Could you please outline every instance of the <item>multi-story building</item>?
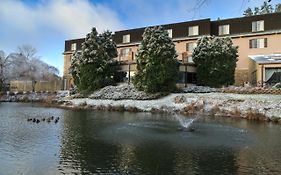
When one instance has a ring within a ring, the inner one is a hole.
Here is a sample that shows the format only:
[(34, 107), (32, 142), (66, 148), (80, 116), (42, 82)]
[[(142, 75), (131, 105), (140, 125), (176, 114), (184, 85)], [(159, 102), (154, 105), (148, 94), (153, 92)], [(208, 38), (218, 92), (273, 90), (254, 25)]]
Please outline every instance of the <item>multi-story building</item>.
[[(281, 13), (273, 13), (271, 14), (259, 15), (253, 16), (212, 21), (209, 19), (205, 19), (172, 24), (162, 25), (167, 31), (175, 44), (178, 56), (178, 59), (181, 63), (179, 70), (180, 72), (179, 84), (184, 85), (192, 84), (196, 83), (196, 66), (193, 62), (191, 55), (193, 50), (196, 46), (197, 39), (204, 36), (230, 37), (232, 40), (235, 46), (238, 46), (238, 60), (235, 75), (235, 85), (242, 85), (245, 83), (249, 83), (253, 85), (262, 85), (271, 83), (277, 80), (281, 80), (281, 65)], [(119, 71), (127, 73), (127, 80), (130, 81), (131, 76), (133, 76), (136, 70), (135, 54), (142, 39), (142, 35), (145, 29), (146, 28), (139, 28), (135, 29), (125, 30), (115, 32), (113, 38), (117, 45), (118, 55), (116, 59), (119, 63)], [(67, 90), (71, 85), (71, 77), (68, 72), (73, 51), (80, 50), (84, 39), (65, 40), (64, 63), (64, 86)]]

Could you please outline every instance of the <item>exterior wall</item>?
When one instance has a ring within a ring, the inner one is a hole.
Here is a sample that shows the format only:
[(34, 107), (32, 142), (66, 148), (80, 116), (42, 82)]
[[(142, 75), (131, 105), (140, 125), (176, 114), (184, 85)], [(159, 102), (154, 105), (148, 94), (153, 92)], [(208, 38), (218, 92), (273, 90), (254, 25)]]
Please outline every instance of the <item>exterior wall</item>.
[[(230, 27), (229, 35), (225, 35), (221, 37), (231, 37), (234, 45), (239, 46), (238, 53), (239, 56), (235, 73), (235, 85), (243, 85), (246, 81), (255, 84), (261, 81), (261, 68), (249, 58), (249, 55), (281, 54), (281, 13), (274, 13), (272, 14), (258, 15), (247, 17), (235, 18), (222, 20), (212, 21), (208, 19), (163, 25), (164, 29), (173, 29), (173, 38), (178, 56), (178, 60), (184, 61), (180, 68), (180, 71), (185, 72), (187, 67), (188, 68), (187, 72), (196, 72), (196, 66), (187, 62), (186, 58), (188, 58), (192, 53), (186, 49), (186, 44), (190, 42), (195, 42), (200, 37), (204, 35), (211, 36), (218, 36), (219, 25), (229, 25)], [(132, 73), (136, 70), (135, 61), (135, 55), (137, 52), (138, 44), (141, 42), (143, 33), (146, 28), (140, 28), (134, 29), (120, 31), (116, 31), (112, 39), (117, 43), (117, 50), (119, 54), (115, 59), (120, 62), (120, 71), (129, 72), (129, 68)], [(81, 38), (82, 39), (69, 40), (65, 41), (64, 64), (64, 78), (66, 81), (66, 88), (68, 90), (72, 81), (71, 76), (67, 73), (70, 66), (71, 58), (71, 44), (76, 43), (77, 45), (77, 50), (81, 50), (82, 44), (85, 39)], [(267, 48), (249, 48), (249, 40), (254, 39), (258, 39), (261, 38), (267, 38)], [(252, 32), (252, 21), (264, 20), (264, 31), (256, 32)], [(188, 27), (199, 25), (199, 36), (188, 36)], [(126, 48), (131, 48), (130, 54), (126, 57), (121, 56), (121, 50)], [(130, 43), (122, 43), (123, 36), (123, 35), (130, 34)], [(271, 65), (264, 65), (264, 69), (268, 66), (273, 66)]]
[(64, 90), (69, 89), (72, 87), (73, 83), (72, 77), (69, 73), (69, 69), (71, 64), (72, 53), (70, 52), (68, 52), (64, 54), (64, 63), (63, 78), (63, 85), (62, 85)]
[[(118, 53), (118, 57), (115, 58), (115, 60), (120, 61), (135, 61), (135, 56), (137, 52), (138, 46), (129, 46), (125, 47), (118, 47), (117, 49)], [(130, 52), (128, 57), (123, 57), (121, 54), (121, 50), (123, 49), (131, 49), (131, 52)]]
[[(281, 44), (280, 46), (281, 40), (281, 34), (273, 34), (271, 35), (262, 35), (258, 36), (246, 37), (233, 38), (232, 40), (234, 45), (239, 47), (238, 50), (238, 55), (239, 55), (236, 69), (235, 82), (236, 85), (243, 85), (244, 82), (250, 82), (252, 81), (251, 74), (256, 70), (250, 70), (251, 68), (251, 64), (252, 64), (250, 60), (249, 55), (258, 55), (277, 54), (281, 54)], [(267, 47), (265, 48), (254, 48), (250, 49), (249, 46), (249, 40), (253, 39), (257, 39), (259, 38), (267, 38)], [(259, 81), (262, 79), (257, 77), (257, 81)], [(259, 73), (256, 74), (259, 75)], [(245, 71), (248, 70), (247, 72)]]
[(187, 50), (187, 43), (193, 43), (197, 41), (197, 38), (192, 40), (178, 41), (173, 42), (175, 43), (175, 47), (178, 55), (177, 59), (180, 60), (184, 60), (185, 62), (184, 58), (192, 55), (192, 52), (188, 51)]

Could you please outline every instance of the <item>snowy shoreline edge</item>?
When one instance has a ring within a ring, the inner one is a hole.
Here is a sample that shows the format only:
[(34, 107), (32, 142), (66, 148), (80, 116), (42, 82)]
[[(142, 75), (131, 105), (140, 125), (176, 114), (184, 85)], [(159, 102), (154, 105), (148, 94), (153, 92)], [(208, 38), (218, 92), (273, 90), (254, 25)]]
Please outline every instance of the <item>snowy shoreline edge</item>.
[(255, 94), (256, 95), (240, 94), (212, 93), (201, 94), (203, 93), (174, 93), (159, 99), (145, 100), (118, 100), (96, 99), (85, 98), (69, 99), (65, 98), (61, 101), (58, 102), (60, 107), (71, 109), (84, 109), (116, 111), (142, 112), (163, 113), (179, 113), (185, 115), (200, 115), (221, 116), (237, 118), (242, 118), (250, 120), (272, 122), (281, 124), (281, 95)]

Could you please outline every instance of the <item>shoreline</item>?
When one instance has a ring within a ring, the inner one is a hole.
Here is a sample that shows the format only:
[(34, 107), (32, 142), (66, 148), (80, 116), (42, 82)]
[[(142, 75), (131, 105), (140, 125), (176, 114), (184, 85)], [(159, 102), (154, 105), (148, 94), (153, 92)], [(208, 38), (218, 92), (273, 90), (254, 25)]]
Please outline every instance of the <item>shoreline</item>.
[(173, 93), (169, 95), (158, 99), (146, 100), (115, 100), (101, 99), (79, 98), (71, 99), (71, 96), (59, 98), (58, 96), (50, 95), (35, 101), (36, 100), (30, 100), (16, 101), (14, 102), (31, 102), (40, 104), (45, 107), (54, 107), (66, 109), (81, 110), (92, 110), (115, 111), (124, 112), (122, 111), (133, 112), (167, 113), (175, 113), (187, 116), (194, 115), (214, 116), (227, 117), (251, 120), (277, 123), (281, 124), (281, 95), (255, 94), (241, 94), (219, 93)]

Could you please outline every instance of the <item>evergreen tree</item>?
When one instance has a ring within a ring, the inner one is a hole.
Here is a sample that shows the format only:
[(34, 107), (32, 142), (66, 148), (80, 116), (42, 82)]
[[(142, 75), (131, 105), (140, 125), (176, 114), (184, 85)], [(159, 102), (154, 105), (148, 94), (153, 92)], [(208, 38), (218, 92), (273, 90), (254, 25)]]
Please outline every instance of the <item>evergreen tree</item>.
[(116, 62), (112, 59), (117, 56), (116, 44), (113, 41), (111, 32), (107, 31), (99, 35), (94, 27), (91, 32), (92, 33), (87, 34), (85, 41), (82, 45), (82, 53), (76, 52), (74, 53), (73, 58), (70, 69), (70, 71), (73, 76), (75, 85), (78, 86), (79, 91), (91, 92), (97, 89), (101, 88), (105, 86), (114, 84), (113, 77), (115, 74), (115, 66), (113, 66)]
[(262, 6), (261, 6), (259, 14), (266, 14), (273, 13), (273, 9), (272, 5), (265, 1), (264, 2)]
[(71, 65), (69, 69), (69, 73), (71, 74), (74, 81), (74, 84), (77, 85), (79, 84), (80, 80), (80, 66), (82, 62), (81, 52), (77, 51), (75, 51), (72, 56), (71, 63)]
[(255, 7), (254, 10), (254, 15), (259, 15), (260, 14), (260, 10), (259, 7)]
[(252, 16), (253, 14), (252, 10), (249, 6), (248, 9), (245, 10), (243, 15), (246, 16)]
[(234, 77), (237, 59), (238, 55), (237, 56), (238, 48), (234, 46), (230, 38), (213, 38), (203, 37), (198, 40), (197, 46), (194, 50), (192, 56), (194, 61), (197, 66), (197, 83), (200, 85), (205, 85), (215, 87), (219, 87), (225, 85), (230, 85), (234, 83)]
[(175, 87), (176, 82), (178, 77), (178, 68), (179, 64), (177, 60), (177, 56), (174, 43), (168, 35), (168, 32), (161, 27), (146, 28), (143, 35), (143, 39), (140, 45), (136, 56), (137, 66), (137, 72), (133, 80), (134, 85), (140, 90), (143, 90), (150, 93), (161, 92), (168, 92), (172, 91)]
[(275, 7), (275, 12), (278, 13), (276, 12), (281, 12), (281, 4), (277, 4)]

